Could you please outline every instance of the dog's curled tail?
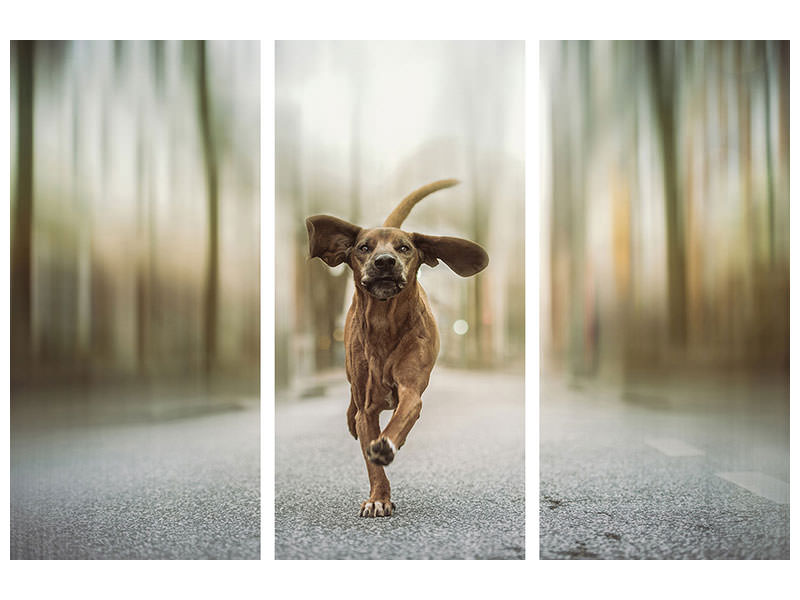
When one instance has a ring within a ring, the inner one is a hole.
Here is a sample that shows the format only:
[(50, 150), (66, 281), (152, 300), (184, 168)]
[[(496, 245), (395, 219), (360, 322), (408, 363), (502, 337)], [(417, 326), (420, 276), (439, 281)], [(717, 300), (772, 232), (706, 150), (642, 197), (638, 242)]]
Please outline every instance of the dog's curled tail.
[(384, 227), (400, 227), (412, 208), (422, 199), (433, 192), (456, 185), (460, 182), (455, 179), (446, 179), (433, 182), (416, 190), (404, 198), (386, 219), (383, 224)]

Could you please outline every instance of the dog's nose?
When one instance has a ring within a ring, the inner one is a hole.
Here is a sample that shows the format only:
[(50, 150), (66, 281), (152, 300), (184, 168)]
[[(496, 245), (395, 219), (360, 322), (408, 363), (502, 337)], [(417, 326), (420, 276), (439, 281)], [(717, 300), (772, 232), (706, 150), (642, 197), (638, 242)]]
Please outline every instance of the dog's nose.
[(374, 261), (375, 266), (380, 269), (388, 269), (393, 267), (396, 263), (395, 257), (390, 254), (383, 254), (376, 257)]

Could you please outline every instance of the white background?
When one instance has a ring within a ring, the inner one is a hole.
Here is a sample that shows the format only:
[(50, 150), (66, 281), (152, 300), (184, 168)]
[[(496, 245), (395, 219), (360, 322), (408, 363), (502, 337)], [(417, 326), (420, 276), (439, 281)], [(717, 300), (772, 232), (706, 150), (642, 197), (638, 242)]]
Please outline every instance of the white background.
[[(2, 424), (2, 487), (0, 555), (2, 559), (2, 595), (7, 598), (238, 598), (253, 595), (269, 598), (441, 599), (522, 597), (549, 600), (611, 598), (767, 598), (797, 594), (799, 577), (791, 577), (791, 561), (646, 561), (538, 561), (538, 367), (539, 173), (538, 40), (550, 39), (791, 39), (799, 21), (787, 1), (729, 2), (672, 1), (668, 3), (610, 1), (541, 3), (498, 0), (478, 3), (409, 0), (387, 3), (354, 0), (261, 2), (177, 2), (142, 0), (136, 2), (48, 1), (5, 2), (0, 19), (6, 35), (0, 53), (3, 142), (0, 146), (3, 189), (9, 190), (9, 39), (261, 39), (262, 60), (262, 262), (262, 561), (9, 561), (8, 389), (9, 375), (9, 209), (2, 210), (0, 277), (2, 281)], [(274, 277), (272, 273), (274, 161), (274, 43), (275, 39), (526, 39), (526, 103), (527, 151), (526, 162), (527, 368), (526, 403), (527, 560), (503, 562), (437, 561), (433, 562), (273, 561), (274, 508), (273, 354)], [(791, 114), (796, 115), (796, 48), (791, 44)], [(791, 373), (797, 373), (795, 352), (791, 352)], [(797, 348), (797, 331), (791, 331), (791, 346)], [(791, 297), (792, 314), (796, 314), (796, 297)], [(796, 409), (790, 430), (797, 431)], [(795, 174), (796, 151), (790, 162)]]

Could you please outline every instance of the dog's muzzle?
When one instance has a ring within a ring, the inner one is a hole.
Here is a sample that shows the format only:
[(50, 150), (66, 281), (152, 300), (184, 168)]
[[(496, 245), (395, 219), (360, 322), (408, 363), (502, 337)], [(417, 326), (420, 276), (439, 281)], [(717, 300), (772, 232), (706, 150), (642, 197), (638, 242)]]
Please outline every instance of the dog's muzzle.
[(402, 271), (402, 266), (395, 256), (388, 254), (382, 254), (375, 257), (366, 267), (361, 283), (370, 294), (380, 300), (386, 300), (398, 294), (406, 285), (407, 281)]

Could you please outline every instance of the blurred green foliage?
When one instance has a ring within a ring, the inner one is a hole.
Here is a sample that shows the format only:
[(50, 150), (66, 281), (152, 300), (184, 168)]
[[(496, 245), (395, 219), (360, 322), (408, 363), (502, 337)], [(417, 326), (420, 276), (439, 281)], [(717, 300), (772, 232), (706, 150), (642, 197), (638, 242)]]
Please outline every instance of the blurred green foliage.
[(259, 201), (260, 95), (258, 42), (13, 42), (12, 47), (12, 227), (11, 336), (12, 382), (45, 382), (60, 378), (181, 377), (205, 374), (259, 375)]
[(542, 240), (541, 337), (545, 366), (584, 376), (600, 374), (629, 376), (658, 372), (788, 372), (789, 344), (789, 42), (686, 42), (550, 42), (542, 44), (543, 217), (547, 236)]

